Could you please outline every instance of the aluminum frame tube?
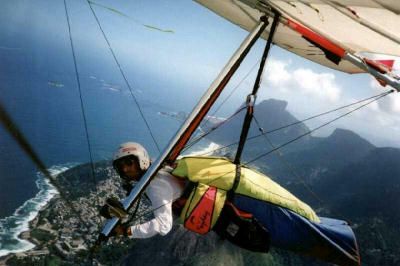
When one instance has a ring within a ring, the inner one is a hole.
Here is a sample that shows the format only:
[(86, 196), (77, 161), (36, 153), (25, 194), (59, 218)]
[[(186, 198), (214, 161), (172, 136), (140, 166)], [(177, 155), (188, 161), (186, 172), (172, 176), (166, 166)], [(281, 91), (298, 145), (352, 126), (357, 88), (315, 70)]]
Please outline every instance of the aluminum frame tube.
[[(254, 29), (248, 35), (236, 51), (206, 92), (204, 94), (185, 122), (158, 158), (151, 166), (125, 199), (121, 203), (127, 211), (133, 204), (159, 170), (163, 167), (165, 161), (171, 156), (171, 152), (178, 144), (184, 134), (185, 134), (192, 123), (198, 116), (199, 111), (207, 104), (217, 89), (221, 89), (221, 86), (225, 87), (227, 83), (227, 76), (229, 79), (237, 69), (245, 57), (252, 46), (265, 29), (268, 24), (268, 21), (261, 19)], [(116, 217), (113, 217), (106, 222), (99, 237), (99, 241), (107, 239), (117, 224), (119, 223), (120, 219)]]

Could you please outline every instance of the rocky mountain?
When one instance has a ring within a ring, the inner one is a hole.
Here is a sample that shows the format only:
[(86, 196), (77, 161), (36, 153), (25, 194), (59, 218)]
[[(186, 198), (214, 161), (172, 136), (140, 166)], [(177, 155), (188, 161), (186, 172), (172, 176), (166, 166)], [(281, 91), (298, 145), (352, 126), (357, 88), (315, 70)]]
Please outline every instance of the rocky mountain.
[(349, 130), (340, 129), (336, 129), (331, 135), (325, 138), (313, 138), (307, 151), (302, 153), (307, 153), (307, 157), (315, 161), (320, 165), (329, 165), (332, 167), (340, 168), (347, 164), (353, 163), (358, 161), (367, 155), (371, 150), (375, 148), (372, 144), (355, 133)]
[(268, 162), (271, 169), (271, 174), (277, 177), (284, 182), (296, 183), (297, 177), (293, 175), (293, 168), (308, 184), (312, 184), (320, 179), (322, 179), (329, 174), (335, 173), (339, 171), (344, 167), (358, 161), (362, 160), (372, 150), (376, 148), (373, 145), (353, 132), (342, 129), (336, 129), (331, 135), (325, 138), (320, 138), (314, 137), (310, 138), (309, 145), (301, 150), (296, 150), (292, 152), (286, 153), (283, 157), (292, 167), (287, 168), (287, 164), (278, 159)]
[(400, 235), (400, 211), (399, 213), (400, 200), (398, 196), (400, 191), (400, 166), (398, 162), (400, 158), (400, 149), (390, 148), (375, 148), (369, 152), (367, 156), (342, 168), (336, 173), (329, 175), (314, 184), (314, 190), (319, 195), (324, 195), (324, 200), (333, 212), (339, 213), (351, 221), (354, 225), (354, 229), (360, 245), (363, 256), (364, 265), (399, 265), (400, 261), (400, 242), (397, 237)]
[[(352, 163), (341, 169), (335, 174), (329, 175), (315, 184), (315, 188), (321, 193), (327, 195), (326, 199), (334, 204), (335, 208), (341, 207), (342, 211), (348, 216), (352, 218), (356, 218), (362, 216), (380, 216), (389, 222), (394, 223), (400, 227), (400, 213), (398, 209), (400, 205), (400, 198), (398, 197), (400, 189), (400, 166), (399, 162), (400, 156), (400, 149), (392, 148), (375, 148), (368, 153), (363, 159)], [(335, 189), (336, 193), (327, 193), (333, 186)], [(351, 202), (352, 208), (346, 208), (347, 202)]]
[[(307, 183), (311, 183), (320, 178), (320, 174), (326, 175), (327, 173), (334, 172), (351, 163), (356, 162), (365, 156), (375, 147), (369, 142), (350, 130), (337, 129), (329, 136), (324, 138), (314, 137), (310, 135), (306, 135), (284, 147), (278, 152), (272, 153), (256, 161), (255, 165), (284, 183), (291, 182), (297, 182), (293, 176), (293, 170), (288, 167), (286, 161), (293, 166), (300, 175), (305, 177)], [(307, 133), (311, 130), (286, 110), (287, 106), (286, 102), (280, 100), (271, 99), (263, 101), (255, 106), (255, 117), (258, 123), (253, 121), (249, 133), (249, 137), (260, 135), (259, 125), (266, 132), (283, 127), (287, 125), (295, 124), (279, 130), (250, 140), (246, 142), (244, 154), (242, 161), (244, 162), (248, 161), (281, 145), (297, 138)], [(226, 145), (238, 141), (244, 117), (245, 111), (242, 112), (216, 130), (207, 137), (213, 141), (221, 145)], [(231, 146), (229, 152), (233, 156), (236, 150), (236, 146)]]
[[(273, 99), (269, 99), (261, 102), (256, 105), (254, 115), (255, 118), (259, 124), (254, 121), (252, 123), (248, 136), (251, 137), (261, 134), (260, 128), (265, 131), (270, 131), (299, 121), (295, 117), (286, 110), (287, 102)], [(228, 122), (224, 124), (208, 136), (208, 138), (222, 145), (227, 145), (238, 141), (239, 139), (246, 110), (243, 110)], [(267, 135), (273, 145), (279, 145), (291, 140), (309, 131), (306, 125), (301, 123), (288, 127)], [(258, 152), (265, 152), (265, 149), (271, 148), (262, 137), (247, 141), (248, 149), (245, 150), (251, 150), (251, 153), (255, 154)], [(290, 146), (289, 150), (301, 149), (307, 145), (311, 138), (310, 136), (306, 136)]]

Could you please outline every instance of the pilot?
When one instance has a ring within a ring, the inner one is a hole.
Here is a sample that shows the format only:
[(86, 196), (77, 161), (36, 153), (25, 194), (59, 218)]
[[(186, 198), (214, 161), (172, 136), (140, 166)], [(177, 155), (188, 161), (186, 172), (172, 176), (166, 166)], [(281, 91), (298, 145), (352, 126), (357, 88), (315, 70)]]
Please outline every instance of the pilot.
[[(147, 187), (145, 193), (151, 202), (152, 208), (154, 215), (153, 219), (145, 223), (131, 226), (125, 226), (119, 225), (113, 231), (118, 235), (125, 235), (131, 238), (149, 238), (158, 234), (165, 235), (172, 229), (173, 221), (173, 217), (172, 206), (173, 202), (181, 196), (184, 190), (185, 185), (184, 180), (175, 177), (171, 174), (172, 168), (166, 167), (161, 169)], [(133, 142), (127, 142), (120, 145), (113, 158), (113, 166), (124, 182), (126, 187), (139, 180), (150, 166), (151, 162), (147, 151), (141, 144)]]

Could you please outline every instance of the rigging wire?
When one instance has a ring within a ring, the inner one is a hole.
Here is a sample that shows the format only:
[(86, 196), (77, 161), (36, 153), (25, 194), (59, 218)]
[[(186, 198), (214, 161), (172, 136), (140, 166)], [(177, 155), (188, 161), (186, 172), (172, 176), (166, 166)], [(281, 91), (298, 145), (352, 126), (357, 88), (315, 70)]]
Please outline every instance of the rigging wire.
[[(369, 100), (386, 96), (388, 94), (393, 92), (393, 90), (390, 90), (392, 91), (382, 93), (377, 95), (366, 98), (353, 103), (349, 104), (318, 114), (293, 123), (288, 124), (271, 130), (265, 131), (263, 133), (250, 137), (247, 138), (247, 140), (251, 140), (260, 137), (264, 134), (267, 134), (275, 132), (289, 127), (294, 125), (299, 124), (304, 122), (321, 116), (326, 115), (345, 108), (364, 102)], [(200, 156), (206, 155), (210, 153), (218, 151), (232, 146), (238, 144), (238, 142), (234, 142), (234, 143), (229, 144), (215, 149), (199, 155)]]
[[(220, 104), (212, 114), (204, 121), (204, 125), (203, 127), (207, 125), (212, 117), (216, 115), (216, 114), (220, 109), (233, 94), (239, 87), (247, 78), (250, 75), (261, 60), (260, 58), (252, 67), (248, 72), (239, 82), (233, 89), (229, 94)], [(194, 139), (186, 145), (186, 147), (181, 151), (185, 151), (194, 145), (204, 137), (205, 137), (218, 128), (233, 118), (233, 117), (246, 108), (246, 106), (242, 106), (244, 107), (238, 109), (235, 113), (221, 123), (218, 124), (213, 127), (210, 128), (208, 132), (206, 132)]]
[[(293, 176), (299, 180), (302, 185), (310, 195), (316, 199), (320, 207), (327, 206), (327, 204), (318, 194), (314, 192), (301, 175), (296, 171), (294, 166), (287, 160), (285, 158), (280, 150), (276, 150), (276, 152), (277, 156)], [(329, 207), (329, 209), (336, 217), (340, 217), (344, 220), (348, 221), (348, 218), (337, 210), (338, 209), (332, 209), (332, 207)], [(267, 142), (274, 150), (275, 146), (270, 139), (266, 134), (263, 134), (264, 138)], [(263, 133), (265, 132), (261, 125), (255, 116), (254, 115), (254, 119), (261, 132)]]
[(131, 214), (129, 214), (131, 217), (129, 219), (122, 223), (122, 225), (126, 225), (132, 222), (133, 221), (135, 221), (139, 219), (139, 218), (141, 218), (136, 216), (140, 206), (142, 199), (142, 195), (141, 193), (138, 197), (138, 199), (136, 203), (136, 206), (134, 210)]
[[(90, 166), (92, 173), (93, 182), (95, 187), (96, 193), (98, 192), (96, 182), (97, 184), (96, 177), (95, 168), (93, 159), (93, 155), (92, 148), (90, 143), (89, 132), (86, 115), (85, 108), (83, 101), (82, 90), (79, 73), (78, 71), (78, 67), (75, 50), (73, 39), (72, 37), (71, 24), (69, 16), (67, 4), (66, 0), (64, 0), (65, 16), (67, 20), (68, 29), (68, 33), (71, 46), (72, 56), (74, 62), (74, 66), (76, 81), (78, 86), (79, 96), (82, 114), (84, 124), (86, 139), (88, 147), (90, 159)], [(95, 203), (98, 203), (97, 199)]]
[(130, 219), (126, 222), (123, 224), (127, 224), (131, 222), (135, 222), (139, 220), (141, 218), (169, 204), (171, 204), (176, 200), (179, 198), (175, 198), (177, 199), (173, 199), (159, 206), (143, 212), (136, 215), (136, 212), (135, 215), (137, 216), (131, 216), (134, 217)]
[(87, 142), (90, 159), (91, 170), (92, 172), (92, 177), (94, 185), (96, 186), (96, 178), (95, 174), (93, 158), (91, 144), (90, 145), (89, 133), (87, 123), (87, 119), (84, 106), (81, 87), (80, 78), (78, 70), (76, 57), (74, 45), (71, 30), (70, 20), (66, 2), (66, 0), (63, 0), (64, 4), (67, 23), (70, 42), (72, 53), (74, 65), (75, 75), (78, 87), (79, 94), (80, 98), (80, 103), (85, 130), (85, 134)]
[[(303, 137), (308, 135), (337, 120), (343, 117), (348, 115), (353, 112), (362, 108), (396, 91), (394, 89), (384, 93), (380, 96), (375, 99), (372, 100), (367, 103), (360, 106), (344, 114), (321, 125), (316, 128), (305, 133), (273, 149), (250, 160), (245, 163), (242, 164), (242, 166), (246, 166), (248, 167), (250, 163), (252, 163), (267, 155), (280, 149), (294, 142)], [(237, 170), (233, 170), (211, 181), (206, 185), (210, 185), (213, 181), (214, 182), (228, 174), (236, 171)], [(206, 154), (211, 153), (209, 152), (197, 156), (202, 156)], [(231, 145), (236, 144), (238, 143), (232, 143), (234, 144), (229, 144)], [(224, 148), (228, 146), (223, 147)]]
[(292, 143), (296, 141), (305, 136), (309, 135), (314, 132), (332, 123), (333, 122), (338, 120), (370, 104), (390, 94), (391, 93), (395, 92), (395, 90), (391, 90), (374, 99), (356, 108), (337, 117), (303, 134), (302, 134), (295, 138), (271, 150), (252, 159), (243, 165), (247, 165), (253, 162), (258, 160), (263, 157)]
[(229, 94), (220, 104), (216, 109), (209, 117), (204, 123), (205, 126), (209, 121), (209, 118), (215, 116), (216, 114), (220, 109), (239, 87), (247, 78), (254, 70), (256, 66), (260, 63), (261, 59), (259, 59), (252, 67), (248, 72), (238, 83)]
[[(275, 132), (286, 128), (294, 125), (299, 124), (304, 122), (321, 116), (326, 115), (345, 108), (350, 107), (357, 104), (379, 97), (383, 95), (384, 95), (385, 97), (387, 92), (386, 92), (366, 98), (347, 105), (342, 106), (316, 115), (309, 117), (300, 121), (295, 122), (281, 127), (276, 128), (272, 130), (266, 131), (265, 134), (267, 134)], [(252, 137), (248, 139), (251, 139), (256, 137)]]
[(95, 19), (104, 38), (107, 44), (115, 62), (116, 62), (118, 68), (124, 80), (124, 81), (130, 92), (130, 94), (133, 99), (146, 126), (155, 145), (160, 154), (161, 150), (158, 143), (157, 142), (148, 122), (144, 115), (143, 111), (136, 97), (133, 92), (133, 90), (123, 70), (121, 65), (118, 60), (109, 40), (106, 35), (105, 32), (102, 27), (100, 21), (93, 8), (92, 5), (91, 1), (87, 0), (87, 2)]
[[(323, 204), (323, 200), (311, 189), (300, 175), (295, 170), (292, 164), (291, 164), (284, 158), (282, 153), (280, 150), (276, 150), (277, 157), (281, 160), (281, 161), (289, 170), (292, 174), (294, 176), (299, 180), (306, 189), (318, 202), (321, 206)], [(274, 150), (275, 146), (270, 139), (264, 132), (265, 132), (258, 120), (257, 120), (256, 116), (254, 116), (254, 120), (256, 123), (259, 129), (263, 134), (263, 136), (266, 141)]]
[[(84, 124), (86, 138), (88, 146), (89, 153), (90, 159), (91, 172), (95, 190), (95, 194), (97, 195), (98, 193), (95, 171), (94, 160), (93, 162), (92, 148), (90, 143), (89, 132), (87, 124), (87, 120), (83, 101), (82, 92), (79, 73), (78, 70), (77, 62), (74, 45), (72, 36), (70, 19), (66, 2), (66, 0), (63, 0), (64, 4), (66, 17), (67, 21), (69, 37), (70, 41), (73, 58), (75, 72), (75, 76), (77, 81), (78, 89), (80, 98), (80, 102), (81, 108)], [(96, 196), (95, 203), (96, 204), (100, 205), (99, 197), (98, 199)], [(100, 228), (100, 225), (98, 225), (98, 228)]]
[(246, 106), (243, 107), (239, 109), (233, 114), (225, 120), (219, 123), (211, 128), (206, 132), (195, 138), (185, 146), (185, 148), (181, 151), (183, 152), (187, 150), (200, 141), (200, 140), (208, 135), (217, 129), (224, 124), (229, 121), (235, 116), (241, 112), (242, 110), (246, 109)]

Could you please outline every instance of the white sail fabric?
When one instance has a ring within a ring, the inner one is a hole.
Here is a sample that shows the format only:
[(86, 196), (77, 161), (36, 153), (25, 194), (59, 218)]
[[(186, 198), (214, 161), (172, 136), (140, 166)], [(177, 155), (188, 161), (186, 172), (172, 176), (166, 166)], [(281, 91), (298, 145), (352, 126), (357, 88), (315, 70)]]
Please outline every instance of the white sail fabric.
[[(400, 1), (376, 0), (299, 0), (295, 1), (279, 0), (217, 0), (195, 0), (219, 15), (247, 30), (251, 30), (267, 5), (271, 6), (293, 21), (297, 22), (324, 37), (352, 54), (363, 55), (379, 54), (384, 60), (384, 55), (389, 55), (391, 59), (400, 56), (400, 15)], [(300, 34), (280, 23), (274, 38), (274, 43), (283, 48), (303, 57), (325, 66), (349, 73), (358, 73), (363, 71), (350, 63), (343, 60), (337, 65), (326, 58), (322, 50), (303, 38)], [(262, 37), (267, 39), (269, 27)]]

